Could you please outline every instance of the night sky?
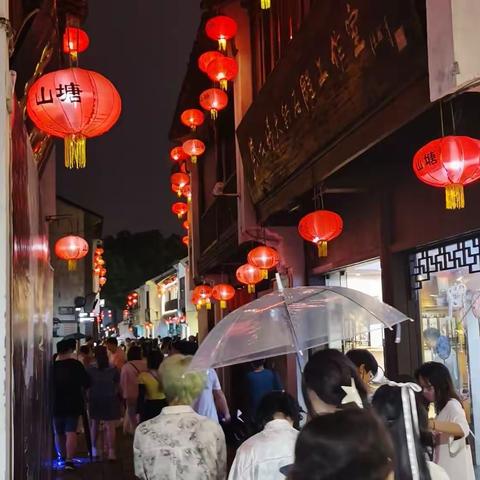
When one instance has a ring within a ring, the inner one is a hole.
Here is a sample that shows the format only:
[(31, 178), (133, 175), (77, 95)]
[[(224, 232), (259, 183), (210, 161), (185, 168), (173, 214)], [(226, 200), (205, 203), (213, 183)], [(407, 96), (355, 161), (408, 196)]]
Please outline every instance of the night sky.
[(57, 157), (57, 193), (104, 216), (104, 236), (123, 230), (138, 231), (159, 229), (165, 234), (182, 232), (179, 221), (169, 210), (173, 198), (169, 181), (170, 169), (168, 133), (180, 87), (184, 77), (200, 16), (200, 0), (100, 0), (90, 3), (89, 17), (84, 27), (90, 36), (91, 43), (88, 51), (80, 55), (80, 66), (97, 71), (111, 80), (119, 91), (122, 98), (122, 113), (118, 122), (109, 133), (87, 141), (87, 166), (85, 170), (67, 171)]

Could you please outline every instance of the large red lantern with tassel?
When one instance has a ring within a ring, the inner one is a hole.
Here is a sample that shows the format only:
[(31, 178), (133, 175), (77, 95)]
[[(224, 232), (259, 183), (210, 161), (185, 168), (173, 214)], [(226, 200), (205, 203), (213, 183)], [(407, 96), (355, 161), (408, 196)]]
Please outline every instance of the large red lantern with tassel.
[(88, 243), (81, 237), (72, 235), (68, 235), (59, 239), (55, 244), (54, 249), (56, 256), (61, 259), (68, 261), (68, 270), (71, 271), (76, 269), (76, 261), (82, 259), (88, 254), (89, 248)]
[(172, 186), (178, 187), (177, 191), (177, 195), (180, 197), (182, 195), (184, 187), (189, 184), (190, 180), (190, 178), (188, 174), (179, 172), (180, 173), (175, 173), (171, 175), (171, 180)]
[(118, 120), (121, 110), (121, 99), (113, 84), (105, 77), (95, 72), (79, 68), (69, 68), (48, 73), (39, 78), (30, 88), (27, 97), (27, 111), (30, 118), (38, 128), (49, 135), (64, 138), (65, 146), (65, 167), (70, 168), (82, 168), (86, 166), (86, 139), (100, 135), (108, 131)]
[(197, 109), (189, 109), (184, 111), (181, 115), (181, 121), (184, 125), (188, 127), (193, 131), (195, 131), (197, 127), (203, 124), (204, 120), (204, 116), (203, 112)]
[(210, 79), (215, 82), (219, 82), (222, 90), (227, 90), (228, 86), (228, 81), (234, 80), (238, 73), (238, 67), (237, 62), (233, 58), (224, 56), (215, 59), (210, 62), (207, 68), (207, 73)]
[(236, 278), (242, 283), (248, 285), (248, 292), (251, 293), (255, 292), (255, 285), (263, 280), (263, 275), (260, 269), (254, 266), (247, 263), (239, 267), (236, 272)]
[(180, 162), (183, 161), (188, 160), (189, 156), (189, 155), (185, 153), (185, 152), (181, 146), (178, 146), (171, 149), (170, 154), (171, 159), (176, 162)]
[(182, 202), (177, 202), (172, 205), (172, 212), (177, 215), (180, 220), (188, 211), (188, 206), (186, 203)]
[(224, 310), (227, 306), (227, 301), (232, 299), (235, 295), (235, 291), (234, 287), (229, 284), (218, 284), (213, 287), (212, 294), (213, 298), (214, 298), (220, 302), (220, 308)]
[(248, 254), (247, 259), (248, 263), (260, 269), (264, 279), (268, 278), (268, 270), (274, 268), (279, 263), (280, 259), (278, 252), (273, 248), (266, 246), (260, 246), (251, 250)]
[(224, 56), (221, 52), (217, 51), (208, 51), (199, 56), (198, 63), (199, 68), (202, 72), (207, 73), (207, 69), (210, 62), (217, 58), (223, 57)]
[(328, 249), (327, 248), (328, 242), (339, 236), (343, 229), (343, 220), (337, 213), (326, 210), (317, 210), (303, 217), (299, 223), (298, 228), (299, 233), (302, 238), (317, 245), (319, 258), (327, 256)]
[(77, 60), (78, 54), (81, 53), (87, 49), (89, 45), (89, 38), (86, 32), (80, 28), (74, 27), (67, 27), (64, 32), (63, 39), (63, 53), (70, 55), (73, 60)]
[(190, 157), (192, 164), (194, 164), (197, 162), (197, 158), (204, 153), (205, 149), (205, 144), (201, 140), (197, 139), (189, 139), (183, 143), (182, 148)]
[(212, 120), (218, 118), (218, 112), (226, 108), (228, 104), (228, 96), (225, 92), (220, 89), (215, 88), (211, 88), (206, 90), (200, 95), (199, 100), (201, 107), (210, 112)]
[(219, 46), (219, 50), (224, 51), (226, 50), (227, 41), (234, 37), (237, 32), (237, 25), (235, 21), (231, 18), (227, 16), (219, 15), (221, 16), (216, 16), (208, 20), (205, 27), (205, 31), (208, 37), (213, 40), (217, 41)]
[(205, 306), (209, 309), (211, 309), (211, 305), (212, 289), (209, 285), (201, 285), (194, 288), (192, 296), (199, 299), (196, 303), (201, 306)]
[(421, 181), (431, 186), (445, 188), (447, 209), (461, 209), (465, 207), (464, 192), (464, 186), (474, 182), (480, 178), (480, 141), (466, 136), (448, 136), (431, 141), (420, 149), (415, 155), (413, 161), (413, 168), (416, 175)]

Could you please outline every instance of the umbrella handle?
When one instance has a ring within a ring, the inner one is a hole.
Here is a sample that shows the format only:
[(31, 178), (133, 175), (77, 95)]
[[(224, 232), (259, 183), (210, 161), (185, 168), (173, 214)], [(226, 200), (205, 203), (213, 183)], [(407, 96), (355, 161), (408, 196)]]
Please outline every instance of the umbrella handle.
[(398, 344), (401, 342), (401, 325), (399, 322), (396, 326), (396, 330), (395, 343)]

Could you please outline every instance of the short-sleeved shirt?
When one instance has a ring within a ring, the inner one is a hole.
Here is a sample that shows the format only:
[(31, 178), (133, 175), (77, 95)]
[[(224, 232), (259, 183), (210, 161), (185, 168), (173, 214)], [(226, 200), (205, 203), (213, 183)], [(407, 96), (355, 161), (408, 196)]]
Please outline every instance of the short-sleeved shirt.
[(250, 415), (253, 416), (255, 415), (260, 402), (265, 395), (273, 391), (281, 390), (282, 386), (277, 374), (268, 369), (265, 369), (257, 372), (253, 371), (247, 374), (247, 380), (250, 402)]
[(166, 398), (161, 384), (160, 378), (158, 375), (156, 376), (149, 371), (147, 372), (142, 372), (138, 377), (138, 383), (145, 386), (146, 393), (145, 394), (145, 400), (163, 400)]
[(109, 351), (108, 352), (109, 361), (111, 365), (111, 366), (116, 367), (120, 372), (125, 362), (126, 364), (126, 357), (124, 352), (121, 348), (117, 348), (117, 350), (113, 353)]
[(208, 369), (207, 372), (207, 379), (204, 390), (202, 392), (195, 403), (193, 408), (198, 414), (209, 418), (214, 421), (219, 422), (218, 415), (213, 395), (213, 391), (216, 390), (216, 391), (221, 390), (221, 386), (216, 371), (213, 369)]
[(89, 378), (85, 369), (81, 362), (75, 359), (66, 359), (64, 360), (58, 360), (53, 363), (53, 408), (55, 417), (72, 417), (81, 415), (84, 409), (84, 395), (83, 390), (89, 386)]

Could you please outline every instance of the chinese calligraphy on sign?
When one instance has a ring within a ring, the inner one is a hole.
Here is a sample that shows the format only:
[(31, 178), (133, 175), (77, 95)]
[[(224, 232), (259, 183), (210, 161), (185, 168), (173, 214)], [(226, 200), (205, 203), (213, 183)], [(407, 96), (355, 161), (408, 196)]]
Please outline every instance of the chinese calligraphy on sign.
[(408, 0), (328, 0), (315, 4), (308, 19), (290, 45), (290, 49), (275, 68), (237, 129), (237, 134), (247, 177), (254, 202), (259, 201), (305, 162), (318, 154), (342, 132), (401, 89), (424, 68), (423, 37), (413, 4)]
[[(80, 85), (72, 82), (68, 84), (64, 85), (60, 83), (55, 88), (55, 96), (62, 102), (77, 103), (81, 103), (81, 96), (82, 90), (80, 89)], [(40, 87), (40, 96), (36, 98), (36, 105), (50, 104), (54, 104), (54, 99), (51, 88), (46, 94), (45, 87)]]

